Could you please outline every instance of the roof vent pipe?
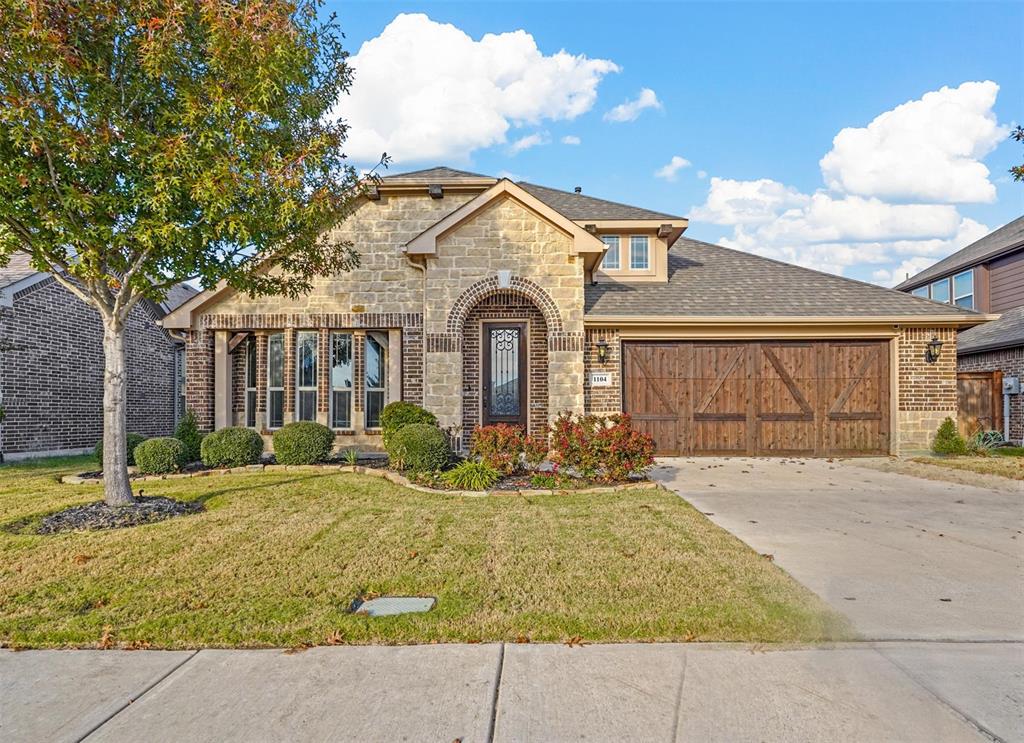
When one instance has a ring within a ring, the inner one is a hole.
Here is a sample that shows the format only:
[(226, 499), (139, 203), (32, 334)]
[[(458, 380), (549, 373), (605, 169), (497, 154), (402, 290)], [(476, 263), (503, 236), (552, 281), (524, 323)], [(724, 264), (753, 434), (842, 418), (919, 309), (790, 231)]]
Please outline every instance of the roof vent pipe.
[(574, 192), (577, 194), (581, 194), (582, 192), (582, 187), (580, 186), (575, 186), (574, 188)]

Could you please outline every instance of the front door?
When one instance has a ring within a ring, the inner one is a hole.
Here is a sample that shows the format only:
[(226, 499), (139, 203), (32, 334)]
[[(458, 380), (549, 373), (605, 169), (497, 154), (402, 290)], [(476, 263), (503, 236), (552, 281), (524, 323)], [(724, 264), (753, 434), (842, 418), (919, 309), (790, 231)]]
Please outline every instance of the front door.
[(505, 423), (527, 427), (527, 371), (525, 344), (526, 324), (518, 322), (496, 322), (483, 324), (482, 351), (483, 361), (482, 368), (482, 425)]

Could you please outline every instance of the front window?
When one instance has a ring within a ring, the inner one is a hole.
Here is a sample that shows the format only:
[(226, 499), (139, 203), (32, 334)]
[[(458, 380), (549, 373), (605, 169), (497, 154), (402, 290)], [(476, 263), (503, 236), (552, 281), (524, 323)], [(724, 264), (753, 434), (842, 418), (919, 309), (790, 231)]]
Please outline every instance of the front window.
[(649, 267), (649, 238), (646, 236), (631, 236), (630, 241), (630, 269), (635, 270), (647, 270)]
[(931, 284), (931, 299), (935, 301), (946, 303), (950, 303), (950, 281), (948, 278)]
[(372, 332), (366, 334), (365, 345), (365, 409), (366, 415), (365, 424), (366, 428), (380, 428), (380, 414), (385, 404), (386, 398), (387, 366), (387, 334)]
[(296, 360), (297, 412), (297, 420), (304, 421), (315, 421), (317, 409), (317, 357), (318, 335), (317, 331), (300, 331), (297, 335)]
[(256, 399), (257, 377), (256, 367), (257, 361), (257, 355), (255, 339), (250, 336), (245, 351), (245, 426), (252, 428), (256, 428)]
[(912, 293), (915, 296), (925, 298), (929, 298), (929, 287), (926, 285), (913, 290)]
[(267, 425), (269, 429), (280, 428), (283, 424), (284, 368), (284, 351), (285, 341), (283, 333), (276, 333), (268, 336), (268, 378), (267, 382), (268, 408), (268, 414)]
[(348, 429), (352, 427), (352, 420), (351, 416), (353, 383), (352, 335), (348, 333), (331, 333), (331, 367), (330, 371), (331, 387), (331, 409), (330, 413), (331, 427), (338, 429)]
[(967, 309), (974, 309), (974, 297), (973, 270), (969, 270), (953, 276), (953, 296), (955, 305)]
[(601, 236), (602, 241), (607, 247), (601, 266), (604, 269), (610, 269), (615, 270), (620, 268), (620, 240), (618, 236), (612, 235)]

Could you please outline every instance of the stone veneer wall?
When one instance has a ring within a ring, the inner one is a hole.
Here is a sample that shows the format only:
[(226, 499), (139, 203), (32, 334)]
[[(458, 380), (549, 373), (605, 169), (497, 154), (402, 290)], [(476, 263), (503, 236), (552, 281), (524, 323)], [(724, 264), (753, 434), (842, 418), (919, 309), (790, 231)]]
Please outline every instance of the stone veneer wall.
[(583, 263), (572, 254), (572, 238), (512, 198), (506, 196), (443, 235), (437, 242), (437, 257), (429, 260), (426, 282), (427, 303), (425, 321), (426, 345), (425, 406), (436, 414), (442, 427), (462, 425), (462, 389), (463, 377), (461, 347), (466, 316), (476, 303), (501, 290), (496, 273), (501, 270), (511, 271), (511, 290), (529, 298), (544, 316), (548, 332), (548, 417), (566, 410), (583, 412)]
[(481, 322), (491, 320), (527, 321), (528, 387), (528, 399), (522, 403), (528, 406), (528, 432), (532, 434), (543, 430), (548, 422), (548, 336), (546, 323), (540, 310), (527, 297), (505, 290), (490, 296), (478, 303), (466, 316), (462, 346), (463, 360), (463, 381), (462, 441), (464, 447), (468, 447), (473, 428), (481, 423), (482, 402), (481, 397), (482, 368), (481, 353), (482, 335)]
[[(895, 442), (898, 452), (929, 448), (939, 425), (946, 417), (957, 418), (956, 349), (956, 331), (952, 328), (903, 328), (898, 337), (898, 395), (897, 426)], [(944, 343), (937, 363), (929, 364), (925, 359), (927, 345), (934, 336)]]
[[(1024, 380), (1024, 346), (1016, 347), (960, 356), (958, 360), (958, 371), (975, 372), (1002, 370), (1004, 377), (1015, 376)], [(1024, 395), (1011, 395), (1010, 400), (1009, 432), (1011, 440), (1018, 443), (1024, 440)]]
[[(15, 294), (12, 307), (0, 308), (0, 344), (10, 342), (16, 350), (0, 352), (0, 397), (6, 410), (0, 451), (8, 455), (91, 449), (102, 436), (103, 365), (102, 324), (98, 313), (49, 277)], [(142, 303), (131, 312), (127, 325), (126, 358), (128, 377), (127, 400), (127, 430), (147, 436), (169, 435), (175, 426), (175, 342), (156, 324), (157, 316), (151, 305)]]

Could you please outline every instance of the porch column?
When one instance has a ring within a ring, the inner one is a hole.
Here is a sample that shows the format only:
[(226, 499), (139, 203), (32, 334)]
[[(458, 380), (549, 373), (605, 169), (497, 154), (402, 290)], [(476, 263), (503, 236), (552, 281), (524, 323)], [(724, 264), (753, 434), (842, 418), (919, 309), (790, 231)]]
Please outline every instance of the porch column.
[(228, 348), (231, 335), (231, 331), (223, 330), (216, 330), (214, 338), (214, 430), (230, 426), (232, 421), (231, 355)]

